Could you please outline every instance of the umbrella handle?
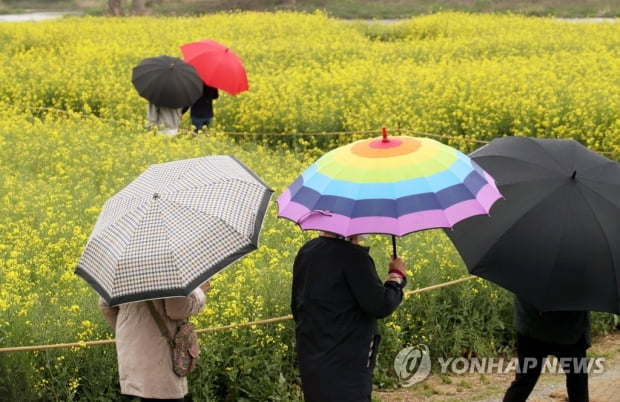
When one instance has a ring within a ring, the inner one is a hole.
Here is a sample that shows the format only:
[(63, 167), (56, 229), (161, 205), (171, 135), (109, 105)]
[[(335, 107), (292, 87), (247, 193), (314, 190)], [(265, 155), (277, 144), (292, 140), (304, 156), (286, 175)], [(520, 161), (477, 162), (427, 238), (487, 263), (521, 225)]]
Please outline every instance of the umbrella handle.
[(392, 235), (392, 240), (393, 254), (394, 258), (397, 258), (396, 247), (396, 239), (394, 235)]

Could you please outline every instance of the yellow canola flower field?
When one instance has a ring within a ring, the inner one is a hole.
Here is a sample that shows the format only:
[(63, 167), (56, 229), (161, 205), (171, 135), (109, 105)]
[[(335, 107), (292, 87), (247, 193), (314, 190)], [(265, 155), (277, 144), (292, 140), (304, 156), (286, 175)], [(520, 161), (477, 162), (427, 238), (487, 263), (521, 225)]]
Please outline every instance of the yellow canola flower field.
[[(1, 25), (2, 51), (0, 59), (7, 68), (0, 70), (0, 80), (12, 84), (0, 87), (0, 99), (6, 103), (30, 107), (55, 107), (118, 121), (138, 121), (146, 105), (130, 83), (131, 70), (141, 59), (164, 54), (181, 57), (179, 45), (209, 37), (228, 46), (241, 57), (248, 72), (250, 91), (234, 97), (225, 95), (217, 101), (217, 127), (228, 132), (276, 133), (340, 132), (376, 130), (382, 126), (461, 138), (488, 140), (498, 135), (517, 135), (574, 138), (598, 151), (618, 152), (618, 85), (620, 25), (614, 22), (576, 23), (553, 19), (449, 13), (424, 16), (392, 24), (339, 21), (320, 14), (281, 13), (224, 13), (192, 18), (69, 18), (53, 21)], [(471, 142), (454, 143), (469, 151)]]
[[(333, 147), (362, 137), (375, 136), (385, 125), (391, 134), (431, 135), (467, 153), (496, 136), (513, 135), (575, 139), (615, 160), (620, 159), (620, 23), (577, 24), (549, 19), (450, 13), (425, 16), (392, 24), (340, 21), (321, 14), (280, 13), (224, 13), (198, 17), (118, 18), (75, 17), (52, 21), (0, 24), (0, 148), (3, 152), (0, 164), (0, 347), (80, 342), (114, 337), (96, 309), (97, 294), (73, 271), (104, 202), (153, 163), (217, 154), (234, 154), (276, 191), (262, 230), (260, 248), (214, 277), (206, 311), (194, 319), (200, 328), (248, 322), (289, 315), (291, 267), (297, 249), (316, 233), (303, 232), (290, 222), (277, 218), (275, 199), (311, 162)], [(234, 97), (222, 92), (215, 104), (215, 119), (207, 134), (191, 136), (189, 118), (184, 115), (181, 135), (171, 139), (144, 128), (146, 104), (131, 85), (131, 69), (143, 58), (165, 54), (181, 57), (179, 45), (208, 37), (227, 45), (244, 60), (251, 89)], [(383, 355), (375, 373), (383, 386), (395, 384), (389, 360), (404, 346), (423, 342), (445, 354), (474, 350), (483, 355), (503, 350), (510, 327), (510, 296), (481, 279), (408, 299), (396, 314), (383, 322)], [(198, 400), (236, 396), (256, 400), (295, 399), (298, 395), (292, 322), (208, 333), (200, 338), (209, 353), (193, 378)], [(106, 388), (113, 396), (116, 380), (114, 350), (83, 347), (24, 355), (0, 353), (0, 376), (0, 389), (30, 390), (33, 398), (46, 394), (50, 400), (86, 399)], [(461, 260), (442, 231), (426, 231), (398, 239), (399, 254), (407, 261), (411, 288), (419, 288), (468, 275)], [(369, 243), (380, 273), (384, 275), (391, 247), (389, 236), (372, 236)]]

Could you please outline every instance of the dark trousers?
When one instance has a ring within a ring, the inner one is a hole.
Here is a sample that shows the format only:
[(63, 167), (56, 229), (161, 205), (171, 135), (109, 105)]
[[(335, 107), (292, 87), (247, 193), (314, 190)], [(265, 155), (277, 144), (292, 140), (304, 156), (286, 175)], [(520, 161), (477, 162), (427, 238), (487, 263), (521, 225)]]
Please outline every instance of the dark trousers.
[(503, 402), (525, 402), (533, 389), (541, 373), (546, 357), (550, 355), (556, 356), (561, 363), (563, 358), (568, 363), (561, 366), (566, 375), (566, 385), (568, 396), (570, 402), (589, 402), (587, 363), (581, 366), (574, 359), (585, 359), (588, 346), (584, 339), (573, 345), (564, 345), (541, 341), (521, 334), (517, 334), (517, 341), (518, 367), (515, 377), (505, 394)]
[(197, 132), (204, 129), (208, 128), (212, 120), (212, 117), (201, 117), (191, 116), (192, 125), (195, 127), (194, 131)]

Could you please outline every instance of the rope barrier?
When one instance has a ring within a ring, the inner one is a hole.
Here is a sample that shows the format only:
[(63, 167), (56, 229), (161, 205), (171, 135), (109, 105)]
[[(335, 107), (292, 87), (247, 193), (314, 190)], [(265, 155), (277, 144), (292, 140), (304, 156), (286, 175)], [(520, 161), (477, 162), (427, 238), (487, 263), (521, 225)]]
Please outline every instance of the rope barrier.
[(437, 289), (448, 286), (467, 281), (472, 279), (477, 278), (477, 276), (471, 275), (466, 277), (465, 277), (454, 280), (431, 286), (423, 288), (407, 291), (405, 292), (405, 296), (424, 292)]
[[(101, 340), (80, 342), (57, 344), (24, 346), (0, 348), (0, 353), (27, 351), (34, 351), (54, 349), (80, 347), (86, 347), (110, 344), (116, 343), (113, 338), (108, 340)], [(232, 324), (221, 326), (205, 328), (195, 330), (198, 334), (214, 332), (224, 330), (254, 326), (267, 324), (291, 320), (294, 316), (290, 315), (254, 321), (244, 323)], [(473, 279), (478, 277), (471, 275), (469, 276), (423, 288), (407, 291), (403, 294), (406, 296), (425, 292), (453, 285)]]
[[(311, 136), (315, 137), (322, 136), (330, 136), (360, 134), (380, 134), (382, 130), (359, 130), (357, 131), (321, 132), (300, 132), (296, 133), (264, 132), (260, 133), (254, 132), (235, 132), (217, 131), (221, 134), (233, 136), (270, 136), (279, 137), (302, 136)], [(26, 109), (60, 113), (74, 116), (82, 118), (96, 118), (102, 121), (118, 124), (131, 125), (135, 125), (134, 122), (121, 121), (112, 119), (108, 119), (93, 115), (76, 112), (72, 112), (62, 109), (50, 107), (43, 107), (9, 104), (5, 104), (5, 106), (21, 109)], [(484, 144), (488, 143), (488, 141), (478, 140), (469, 138), (465, 138), (457, 136), (451, 136), (438, 134), (434, 134), (399, 128), (391, 129), (387, 131), (399, 133), (410, 133), (419, 136), (424, 136), (442, 139), (452, 139)], [(184, 130), (180, 129), (178, 134), (193, 134), (193, 130)]]
[(213, 327), (196, 330), (197, 333), (202, 334), (200, 333), (215, 332), (221, 330), (223, 330), (253, 326), (284, 321), (292, 319), (294, 317), (291, 315), (284, 316), (256, 321), (244, 323), (224, 325), (224, 326)]
[(0, 348), (0, 353), (5, 352), (30, 351), (34, 351), (54, 349), (64, 348), (81, 347), (92, 346), (115, 343), (114, 338), (109, 340), (103, 340), (80, 342), (68, 343), (60, 344), (40, 345), (13, 347)]
[[(230, 136), (252, 136), (256, 137), (260, 136), (275, 137), (306, 136), (314, 137), (359, 134), (379, 134), (382, 130), (361, 130), (357, 131), (321, 132), (308, 132), (288, 133), (268, 132), (264, 133), (248, 132), (234, 132), (218, 131), (218, 133)], [(485, 145), (490, 142), (487, 140), (481, 140), (470, 138), (440, 134), (436, 134), (400, 128), (387, 128), (389, 132), (411, 134), (415, 136), (421, 136), (439, 139), (461, 141)], [(99, 116), (67, 111), (62, 109), (47, 107), (39, 107), (10, 104), (3, 104), (6, 106), (23, 109), (41, 110), (67, 114), (77, 116), (81, 118), (93, 117), (103, 121), (121, 125), (135, 125), (134, 122), (116, 120), (103, 118)], [(620, 152), (614, 151), (595, 151), (602, 155), (614, 156)], [(189, 129), (179, 129), (179, 135), (188, 134), (193, 134), (193, 131)]]

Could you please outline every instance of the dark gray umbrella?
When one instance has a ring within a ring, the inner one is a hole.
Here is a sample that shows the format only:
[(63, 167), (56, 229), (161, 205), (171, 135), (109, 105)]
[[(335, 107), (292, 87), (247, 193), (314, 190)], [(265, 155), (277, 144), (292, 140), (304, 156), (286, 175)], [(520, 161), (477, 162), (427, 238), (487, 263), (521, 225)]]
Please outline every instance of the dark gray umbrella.
[(573, 140), (543, 139), (520, 137), (497, 138), (471, 154), (471, 158), (494, 177), (504, 199), (495, 203), (488, 216), (477, 216), (456, 224), (452, 229), (445, 230), (462, 256), (470, 272), (498, 284), (537, 306), (542, 311), (565, 310), (585, 310), (620, 313), (620, 164), (590, 150)]
[(232, 156), (218, 155), (152, 165), (129, 185), (107, 200), (103, 207), (77, 266), (76, 274), (84, 279), (111, 305), (143, 300), (186, 295), (221, 270), (258, 247), (259, 235), (267, 207), (273, 191), (244, 165)]
[(203, 83), (195, 68), (179, 58), (164, 55), (156, 57), (146, 58), (132, 69), (132, 82), (139, 94), (150, 102), (158, 106), (173, 108), (188, 106), (192, 104), (202, 95)]

